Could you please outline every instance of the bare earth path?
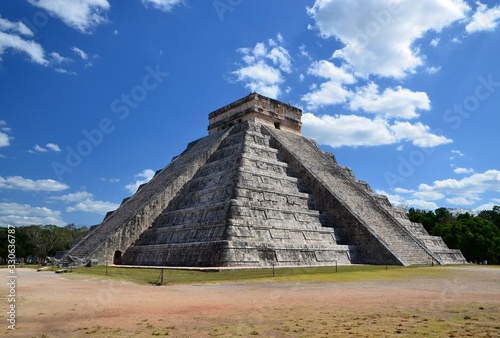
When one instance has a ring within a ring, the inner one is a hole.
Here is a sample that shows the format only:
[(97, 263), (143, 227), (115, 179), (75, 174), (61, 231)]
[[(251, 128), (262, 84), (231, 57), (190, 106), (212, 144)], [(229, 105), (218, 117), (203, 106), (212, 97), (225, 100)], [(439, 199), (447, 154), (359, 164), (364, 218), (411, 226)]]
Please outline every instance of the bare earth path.
[(238, 336), (285, 337), (393, 337), (429, 336), (434, 337), (500, 337), (500, 269), (476, 267), (447, 267), (443, 273), (433, 277), (410, 277), (406, 280), (316, 283), (263, 282), (157, 286), (151, 286), (79, 276), (63, 276), (48, 272), (38, 272), (28, 269), (18, 269), (16, 331), (8, 330), (6, 316), (8, 291), (6, 269), (0, 269), (0, 299), (2, 318), (0, 334), (9, 337), (141, 337), (161, 336), (180, 337)]

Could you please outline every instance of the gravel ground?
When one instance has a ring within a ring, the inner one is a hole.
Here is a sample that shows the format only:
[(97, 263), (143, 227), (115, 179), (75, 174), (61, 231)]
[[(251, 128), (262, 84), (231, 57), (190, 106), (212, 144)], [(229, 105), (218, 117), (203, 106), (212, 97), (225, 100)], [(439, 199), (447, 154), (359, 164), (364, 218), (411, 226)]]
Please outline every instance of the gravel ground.
[[(441, 336), (446, 337), (479, 336), (500, 337), (500, 268), (468, 267), (442, 267), (445, 272), (432, 277), (411, 277), (403, 280), (317, 283), (266, 282), (152, 286), (73, 275), (61, 275), (50, 272), (37, 272), (31, 269), (17, 269), (16, 308), (16, 330), (8, 330), (8, 321), (4, 320), (0, 332), (9, 337), (128, 337), (167, 335), (173, 337), (242, 336), (288, 337), (345, 336), (358, 337), (389, 336)], [(0, 285), (0, 300), (3, 318), (8, 310), (8, 285), (3, 281)], [(8, 281), (7, 269), (0, 269), (0, 279)]]

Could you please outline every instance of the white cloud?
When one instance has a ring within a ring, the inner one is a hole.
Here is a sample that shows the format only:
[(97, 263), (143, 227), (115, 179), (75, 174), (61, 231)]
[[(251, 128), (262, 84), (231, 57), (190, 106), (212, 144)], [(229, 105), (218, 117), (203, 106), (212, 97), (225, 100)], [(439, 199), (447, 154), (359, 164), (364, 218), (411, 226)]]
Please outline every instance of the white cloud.
[(430, 110), (430, 101), (426, 93), (422, 92), (414, 92), (408, 89), (399, 86), (394, 89), (389, 88), (385, 89), (383, 93), (379, 93), (378, 86), (372, 82), (365, 87), (358, 89), (356, 93), (350, 101), (349, 105), (352, 110), (362, 110), (369, 113), (374, 113), (389, 118), (397, 118), (410, 119), (420, 117), (416, 110)]
[(460, 180), (452, 179), (440, 180), (434, 181), (432, 185), (422, 184), (419, 186), (419, 190), (434, 191), (449, 195), (458, 196), (464, 196), (468, 198), (487, 192), (496, 192), (500, 191), (500, 171), (496, 170), (489, 170), (483, 173), (474, 173), (470, 176), (464, 178)]
[(50, 200), (56, 200), (63, 201), (67, 203), (75, 203), (75, 204), (66, 208), (66, 211), (71, 212), (77, 212), (75, 211), (103, 214), (107, 213), (109, 211), (116, 210), (120, 205), (110, 202), (95, 200), (93, 194), (85, 191), (81, 191), (79, 192), (66, 194), (66, 195), (51, 197)]
[(48, 143), (47, 142), (46, 147), (49, 149), (55, 152), (61, 152), (61, 151), (60, 147), (56, 144), (52, 143)]
[(335, 51), (333, 56), (342, 60), (352, 66), (356, 72), (362, 76), (373, 74), (389, 77), (402, 78), (424, 64), (424, 59), (415, 43), (428, 31), (440, 31), (445, 27), (459, 20), (464, 19), (469, 7), (463, 0), (426, 0), (397, 2), (389, 0), (344, 1), (332, 0), (317, 0), (308, 12), (315, 21), (316, 27), (323, 38), (335, 37), (344, 43), (344, 47)]
[(0, 132), (0, 147), (10, 146), (10, 139), (8, 135), (2, 132)]
[(112, 183), (115, 183), (120, 181), (120, 179), (116, 178), (101, 178), (101, 181)]
[(183, 0), (141, 0), (141, 1), (146, 7), (150, 6), (157, 9), (167, 12), (171, 11), (173, 7), (182, 3), (183, 3)]
[(44, 207), (35, 207), (28, 204), (12, 203), (0, 203), (0, 226), (4, 227), (8, 225), (21, 226), (36, 224), (52, 224), (62, 226), (67, 224), (61, 217), (61, 212)]
[(459, 174), (466, 174), (473, 173), (474, 171), (474, 169), (470, 168), (455, 168), (454, 171), (454, 173)]
[(0, 175), (0, 189), (22, 190), (25, 191), (60, 191), (70, 188), (66, 184), (50, 179), (31, 180), (20, 176), (13, 176), (4, 178)]
[(324, 60), (312, 62), (307, 74), (329, 79), (330, 80), (319, 85), (313, 85), (310, 92), (302, 96), (301, 100), (307, 103), (307, 109), (314, 110), (328, 105), (345, 104), (351, 111), (362, 111), (366, 113), (371, 113), (386, 118), (412, 119), (420, 116), (419, 111), (426, 110), (430, 110), (430, 100), (425, 92), (415, 92), (400, 86), (394, 88), (387, 88), (380, 94), (378, 84), (371, 82), (364, 86), (351, 90), (345, 86), (356, 82), (355, 76), (348, 70), (344, 67), (339, 67), (331, 62)]
[(55, 68), (54, 70), (59, 73), (73, 75), (78, 75), (77, 73), (73, 71), (69, 71), (63, 68), (57, 67), (59, 68)]
[(440, 71), (441, 69), (441, 67), (435, 66), (428, 66), (430, 67), (425, 67), (425, 72), (427, 72), (429, 74), (434, 74)]
[(431, 40), (430, 45), (434, 47), (437, 47), (440, 41), (440, 39), (439, 38), (435, 38)]
[(39, 152), (45, 152), (49, 151), (47, 149), (42, 147), (37, 144), (34, 147), (34, 151)]
[(403, 203), (418, 209), (432, 210), (436, 210), (438, 207), (438, 205), (436, 203), (424, 200), (418, 199), (408, 199)]
[(326, 78), (331, 80), (343, 84), (352, 84), (356, 81), (355, 78), (349, 71), (342, 67), (338, 67), (330, 61), (324, 60), (320, 60), (312, 63), (308, 70), (308, 73), (316, 76)]
[(26, 40), (26, 37), (33, 37), (33, 32), (21, 22), (12, 22), (6, 19), (0, 18), (0, 61), (2, 60), (1, 57), (4, 52), (9, 49), (26, 53), (30, 58), (34, 62), (44, 66), (47, 66), (49, 62), (45, 57), (45, 51), (41, 45), (31, 40)]
[(440, 135), (433, 134), (429, 127), (419, 122), (412, 124), (408, 122), (397, 121), (395, 124), (390, 127), (390, 129), (394, 135), (397, 141), (411, 141), (415, 146), (422, 147), (433, 147), (445, 144), (451, 143), (452, 140)]
[(397, 187), (399, 188), (395, 188), (394, 191), (398, 193), (404, 193), (404, 194), (416, 192), (413, 190), (408, 189)]
[(61, 56), (59, 53), (55, 52), (51, 52), (50, 54), (52, 63), (59, 64), (69, 62), (71, 61), (71, 59), (66, 57)]
[[(489, 170), (483, 173), (476, 173), (471, 169), (457, 168), (456, 173), (472, 173), (471, 175), (460, 180), (453, 179), (437, 180), (430, 184), (420, 184), (417, 190), (412, 190), (401, 188), (397, 188), (393, 191), (403, 194), (409, 194), (408, 199), (402, 199), (403, 203), (418, 208), (435, 210), (438, 204), (445, 203), (460, 206), (471, 206), (482, 200), (481, 195), (485, 195), (489, 193), (498, 193), (500, 190), (500, 171), (496, 170)], [(473, 210), (479, 211), (484, 210), (491, 210), (494, 205), (500, 204), (500, 199), (491, 198), (489, 203), (477, 207)], [(442, 201), (437, 203), (433, 201)]]
[(391, 125), (389, 121), (378, 117), (374, 119), (353, 115), (341, 115), (333, 116), (325, 115), (318, 117), (310, 113), (305, 113), (302, 117), (303, 126), (302, 131), (305, 136), (315, 139), (318, 143), (328, 145), (332, 147), (349, 146), (372, 146), (393, 144), (405, 141), (411, 141), (415, 146), (424, 147), (431, 147), (451, 142), (452, 141), (444, 137), (433, 134), (428, 127), (419, 122), (415, 124), (398, 121)]
[[(245, 87), (249, 88), (253, 92), (258, 92), (266, 96), (277, 98), (281, 93), (280, 85), (284, 82), (282, 72), (287, 73), (291, 73), (291, 58), (287, 50), (272, 39), (269, 39), (267, 43), (263, 42), (257, 43), (254, 48), (241, 48), (237, 51), (243, 54), (242, 58), (246, 65), (245, 65), (231, 73), (236, 76), (236, 81), (244, 83)], [(283, 42), (281, 35), (278, 35), (278, 42), (281, 43)]]
[(23, 23), (19, 21), (17, 22), (12, 22), (6, 19), (4, 19), (0, 17), (0, 31), (13, 33), (16, 34), (23, 35), (31, 37), (34, 35), (32, 31)]
[(54, 200), (58, 200), (66, 202), (79, 202), (85, 200), (94, 198), (92, 197), (94, 196), (90, 193), (85, 191), (81, 191), (81, 192), (74, 193), (70, 193), (65, 195), (59, 196), (54, 196), (49, 199)]
[(34, 153), (43, 153), (51, 151), (56, 152), (61, 152), (61, 151), (60, 147), (56, 144), (52, 143), (48, 143), (44, 146), (46, 147), (43, 147), (37, 144), (30, 150), (27, 152)]
[(473, 205), (479, 198), (476, 196), (471, 196), (471, 198), (461, 197), (457, 197), (447, 198), (446, 201), (447, 203), (457, 205), (462, 205), (460, 206), (467, 205)]
[(353, 84), (356, 80), (354, 76), (349, 71), (342, 67), (338, 67), (330, 61), (324, 60), (320, 60), (312, 63), (308, 70), (308, 74), (327, 79), (329, 80), (321, 84), (319, 88), (313, 87), (311, 92), (302, 96), (301, 100), (307, 103), (307, 108), (314, 110), (324, 106), (336, 104), (345, 103), (352, 94), (343, 84)]
[(500, 22), (500, 5), (497, 5), (489, 10), (486, 5), (479, 2), (477, 2), (478, 6), (476, 11), (471, 18), (471, 21), (466, 25), (465, 29), (468, 34), (472, 33), (484, 31), (492, 31), (496, 29)]
[(450, 157), (449, 156), (450, 160), (454, 160), (456, 156), (463, 157), (465, 156), (461, 151), (457, 150), (451, 150), (452, 155)]
[(28, 0), (29, 3), (36, 7), (44, 9), (53, 16), (57, 17), (63, 21), (67, 25), (83, 33), (89, 33), (97, 26), (107, 21), (105, 14), (110, 8), (110, 5), (107, 0), (82, 0), (72, 1), (50, 0)]
[(445, 196), (444, 194), (434, 191), (424, 189), (424, 190), (413, 193), (413, 196), (423, 200), (429, 201), (430, 200), (439, 200), (444, 198)]
[(65, 209), (69, 212), (73, 212), (77, 211), (101, 214), (105, 214), (109, 211), (116, 210), (120, 205), (110, 202), (102, 201), (90, 199), (87, 199)]
[(150, 169), (145, 169), (145, 170), (135, 175), (135, 181), (125, 186), (125, 189), (129, 191), (129, 192), (133, 194), (136, 192), (140, 185), (144, 184), (150, 181), (153, 177), (155, 173), (156, 172)]
[(340, 83), (333, 81), (329, 81), (321, 84), (319, 88), (314, 90), (313, 91), (302, 96), (301, 100), (307, 103), (307, 109), (314, 110), (326, 106), (331, 105), (345, 103), (352, 94), (349, 90), (344, 87)]
[(301, 45), (300, 47), (299, 45), (300, 55), (306, 57), (307, 59), (311, 59), (311, 57), (308, 52), (307, 53), (306, 47), (305, 45)]
[(405, 200), (399, 195), (390, 194), (382, 190), (375, 190), (376, 194), (383, 195), (387, 197), (393, 206), (403, 204), (401, 203)]
[(379, 118), (372, 120), (367, 118), (354, 115), (343, 115), (333, 116), (325, 115), (318, 117), (310, 113), (307, 113), (302, 116), (303, 125), (302, 130), (303, 135), (314, 139), (319, 143), (333, 147), (348, 146), (368, 146), (390, 144), (395, 142), (394, 135), (390, 133), (388, 122)]
[(87, 60), (88, 59), (88, 55), (81, 49), (77, 47), (72, 47), (71, 50), (76, 54), (83, 60)]
[(473, 211), (477, 214), (482, 211), (487, 210), (492, 210), (494, 206), (498, 206), (500, 203), (500, 202), (493, 200), (493, 202), (488, 203), (480, 205), (481, 206), (476, 207)]

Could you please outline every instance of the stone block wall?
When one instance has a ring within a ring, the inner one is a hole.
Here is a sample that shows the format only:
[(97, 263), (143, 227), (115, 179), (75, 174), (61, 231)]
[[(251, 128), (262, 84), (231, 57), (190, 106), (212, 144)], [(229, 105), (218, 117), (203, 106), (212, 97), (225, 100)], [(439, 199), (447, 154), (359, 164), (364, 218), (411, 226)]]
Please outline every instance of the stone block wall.
[(227, 136), (227, 132), (220, 132), (191, 143), (185, 151), (162, 170), (158, 172), (148, 184), (141, 186), (135, 194), (129, 198), (124, 200), (121, 206), (114, 212), (110, 214), (92, 231), (71, 249), (67, 254), (73, 257), (98, 259), (99, 263), (113, 262), (116, 252), (124, 253), (135, 241), (154, 221), (178, 192), (192, 177), (198, 169), (217, 148), (220, 143)]
[(125, 252), (123, 259), (125, 264), (179, 265), (180, 260), (189, 256), (181, 254), (183, 250), (191, 252), (189, 257), (198, 257), (191, 260), (184, 260), (182, 264), (192, 266), (251, 266), (276, 265), (315, 265), (350, 264), (357, 256), (356, 247), (347, 245), (339, 245), (333, 227), (323, 227), (324, 215), (315, 208), (314, 196), (300, 191), (297, 178), (288, 175), (288, 164), (277, 159), (278, 150), (269, 146), (269, 137), (262, 134), (260, 123), (247, 121), (231, 128), (230, 133), (208, 160), (182, 189), (155, 221), (140, 237), (138, 241)]

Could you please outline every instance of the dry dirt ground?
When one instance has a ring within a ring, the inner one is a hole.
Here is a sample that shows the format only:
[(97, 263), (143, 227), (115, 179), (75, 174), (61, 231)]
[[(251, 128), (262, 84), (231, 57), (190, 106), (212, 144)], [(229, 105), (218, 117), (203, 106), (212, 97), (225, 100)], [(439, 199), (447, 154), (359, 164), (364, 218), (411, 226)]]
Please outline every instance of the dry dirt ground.
[(500, 337), (500, 269), (480, 267), (447, 267), (445, 273), (430, 277), (412, 277), (403, 280), (313, 283), (269, 282), (237, 282), (211, 284), (152, 286), (73, 275), (59, 275), (52, 272), (38, 272), (28, 269), (18, 269), (16, 331), (9, 330), (5, 315), (8, 304), (7, 270), (0, 268), (0, 299), (2, 319), (0, 335), (11, 337), (143, 337), (159, 336), (180, 337), (240, 336), (247, 337), (410, 337), (418, 336), (435, 337)]

